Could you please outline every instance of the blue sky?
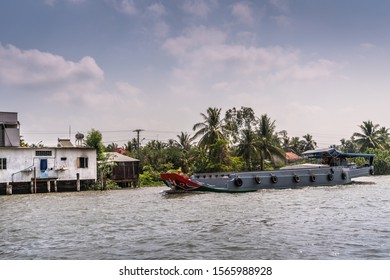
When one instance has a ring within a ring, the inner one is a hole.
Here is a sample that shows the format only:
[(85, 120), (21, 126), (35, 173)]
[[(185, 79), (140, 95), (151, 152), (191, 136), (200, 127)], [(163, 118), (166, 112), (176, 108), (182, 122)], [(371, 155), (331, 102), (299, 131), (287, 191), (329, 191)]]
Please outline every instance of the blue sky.
[(259, 1), (185, 0), (158, 1), (154, 0), (1, 0), (0, 8), (0, 111), (18, 112), (22, 136), (30, 144), (42, 141), (48, 145), (55, 145), (58, 137), (73, 137), (78, 132), (86, 133), (93, 128), (102, 131), (105, 144), (116, 142), (120, 145), (136, 135), (133, 130), (144, 129), (141, 136), (145, 140), (174, 138), (182, 131), (193, 134), (192, 125), (202, 120), (200, 114), (210, 107), (226, 109), (244, 106), (253, 108), (258, 116), (268, 114), (276, 123), (277, 130), (287, 130), (289, 136), (301, 136), (310, 133), (321, 147), (339, 143), (341, 138), (349, 138), (363, 121), (370, 120), (383, 126), (389, 127), (390, 21), (390, 2), (383, 0), (263, 0)]

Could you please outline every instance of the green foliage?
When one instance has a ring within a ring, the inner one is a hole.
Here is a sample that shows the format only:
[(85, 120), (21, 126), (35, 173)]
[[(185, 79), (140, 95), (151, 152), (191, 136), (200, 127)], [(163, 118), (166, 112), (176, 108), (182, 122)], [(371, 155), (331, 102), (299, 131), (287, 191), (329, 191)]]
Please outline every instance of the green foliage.
[(373, 122), (369, 120), (370, 121), (364, 121), (362, 125), (360, 125), (361, 132), (356, 132), (353, 134), (354, 140), (358, 147), (361, 152), (369, 148), (375, 148), (384, 149), (387, 145), (388, 140), (389, 136), (388, 129), (382, 127), (381, 129), (379, 124), (373, 124)]
[(243, 157), (234, 156), (236, 157), (231, 157), (231, 168), (234, 172), (234, 170), (239, 171), (245, 171), (248, 170), (244, 167), (246, 167), (246, 163), (245, 162), (242, 158)]
[(19, 143), (20, 147), (28, 147), (29, 146), (25, 141), (23, 137), (24, 136), (20, 136), (20, 145)]
[(148, 167), (147, 169), (143, 171), (143, 173), (139, 175), (140, 185), (143, 186), (156, 186), (161, 185), (160, 172), (152, 169), (153, 168)]
[[(104, 185), (103, 189), (106, 190), (110, 190), (119, 189), (121, 188), (118, 184), (113, 181), (109, 179), (105, 179)], [(96, 181), (97, 182), (93, 184), (88, 186), (88, 190), (102, 190), (102, 186), (103, 184), (101, 180), (100, 179)]]
[(118, 184), (113, 181), (109, 179), (106, 179), (106, 183), (105, 188), (107, 190), (119, 189), (121, 188)]
[(86, 137), (85, 142), (86, 146), (89, 147), (95, 148), (97, 152), (97, 158), (98, 160), (102, 160), (104, 156), (103, 154), (105, 150), (104, 146), (102, 142), (103, 136), (102, 138), (102, 134), (99, 130), (91, 129), (93, 130), (89, 131)]
[[(195, 136), (191, 137), (188, 133), (181, 132), (175, 140), (171, 139), (166, 142), (155, 140), (151, 140), (143, 146), (138, 146), (138, 139), (129, 140), (124, 148), (129, 156), (139, 159), (142, 171), (139, 178), (141, 186), (156, 186), (161, 185), (160, 173), (170, 171), (188, 174), (206, 172), (220, 172), (262, 170), (272, 170), (285, 164), (285, 152), (294, 152), (298, 155), (307, 150), (317, 148), (317, 143), (310, 134), (306, 134), (301, 137), (288, 137), (287, 131), (277, 132), (275, 122), (266, 114), (256, 117), (252, 108), (242, 107), (238, 110), (234, 108), (226, 111), (224, 118), (220, 108), (208, 108), (205, 114), (201, 114), (203, 121), (194, 125)], [(343, 152), (351, 152), (372, 153), (376, 155), (374, 162), (376, 175), (390, 174), (389, 134), (387, 129), (369, 121), (360, 126), (362, 133), (354, 133), (349, 140), (341, 139), (341, 145), (331, 145)], [(86, 145), (97, 149), (102, 172), (106, 173), (110, 166), (104, 163), (102, 136), (99, 131), (92, 129), (86, 137)], [(117, 144), (113, 143), (106, 147), (111, 150), (117, 148)], [(355, 159), (356, 165), (362, 165), (366, 163), (359, 159)], [(199, 143), (192, 143), (198, 138)], [(109, 181), (108, 188), (111, 184)]]
[(379, 149), (368, 149), (367, 151), (368, 153), (375, 154), (374, 163), (374, 170), (376, 175), (390, 175), (390, 152), (389, 150)]

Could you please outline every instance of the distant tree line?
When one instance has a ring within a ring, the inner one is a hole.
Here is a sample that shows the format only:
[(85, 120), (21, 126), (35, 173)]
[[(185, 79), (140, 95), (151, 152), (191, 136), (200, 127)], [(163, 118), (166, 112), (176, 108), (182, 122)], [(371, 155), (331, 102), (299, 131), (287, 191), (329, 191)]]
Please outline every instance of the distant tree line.
[[(114, 151), (119, 148), (123, 149), (128, 156), (139, 159), (141, 168), (141, 185), (160, 184), (159, 173), (169, 171), (178, 171), (188, 174), (203, 172), (270, 170), (286, 165), (286, 153), (291, 152), (299, 156), (305, 151), (317, 148), (317, 143), (310, 134), (306, 134), (301, 137), (289, 137), (287, 130), (277, 131), (275, 122), (265, 113), (258, 118), (252, 108), (246, 107), (228, 109), (225, 113), (219, 108), (209, 108), (200, 114), (201, 120), (192, 126), (193, 136), (183, 131), (173, 139), (166, 141), (152, 140), (143, 145), (135, 137), (120, 147), (115, 143), (111, 143), (106, 146), (102, 143), (103, 137), (99, 130), (91, 129), (85, 137), (85, 146), (94, 147), (97, 151), (98, 161), (104, 162), (104, 152)], [(360, 131), (356, 132), (348, 139), (341, 139), (339, 145), (330, 145), (341, 151), (351, 153), (371, 153), (376, 155), (374, 161), (376, 175), (390, 175), (390, 138), (389, 129), (376, 124), (369, 120), (358, 126)], [(29, 145), (21, 138), (21, 147), (42, 147), (44, 144), (34, 145)]]
[[(166, 141), (152, 140), (143, 145), (134, 138), (121, 147), (114, 143), (103, 146), (102, 141), (102, 135), (98, 130), (92, 129), (88, 134), (85, 141), (86, 145), (97, 149), (99, 160), (103, 151), (113, 151), (119, 148), (125, 149), (127, 155), (140, 160), (142, 169), (141, 179), (143, 184), (155, 184), (160, 182), (159, 176), (160, 172), (173, 171), (178, 171), (188, 174), (202, 172), (267, 170), (276, 168), (286, 164), (286, 152), (291, 152), (300, 155), (305, 151), (317, 148), (317, 143), (310, 134), (306, 134), (301, 137), (289, 137), (287, 131), (277, 131), (275, 122), (266, 113), (257, 118), (252, 108), (242, 106), (240, 109), (232, 108), (223, 113), (221, 108), (208, 108), (206, 112), (200, 114), (201, 121), (193, 125), (193, 135), (182, 132), (174, 139)], [(365, 121), (359, 126), (360, 131), (355, 133), (348, 139), (341, 139), (339, 145), (331, 145), (343, 152), (358, 153), (376, 153), (375, 162), (376, 174), (390, 174), (390, 155), (389, 151), (390, 141), (388, 129), (370, 121)]]

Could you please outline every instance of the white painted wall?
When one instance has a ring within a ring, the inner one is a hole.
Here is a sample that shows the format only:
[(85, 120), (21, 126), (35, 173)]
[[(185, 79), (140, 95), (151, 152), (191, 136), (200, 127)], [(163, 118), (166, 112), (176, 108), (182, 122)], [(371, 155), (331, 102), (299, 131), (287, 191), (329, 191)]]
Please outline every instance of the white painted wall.
[[(59, 148), (55, 147), (51, 148), (22, 148), (0, 147), (0, 158), (7, 158), (7, 170), (0, 170), (0, 183), (13, 182), (30, 182), (34, 176), (34, 166), (36, 169), (36, 174), (37, 178), (46, 176), (51, 177), (56, 177), (59, 181), (64, 180), (76, 180), (76, 175), (78, 172), (80, 176), (80, 180), (96, 180), (97, 176), (96, 159), (96, 150), (92, 148), (79, 147), (67, 148)], [(88, 168), (78, 168), (78, 157), (84, 157), (88, 158)], [(47, 159), (48, 164), (48, 168), (47, 172), (41, 174), (40, 169), (40, 159)], [(36, 151), (52, 151), (52, 156), (36, 156)]]

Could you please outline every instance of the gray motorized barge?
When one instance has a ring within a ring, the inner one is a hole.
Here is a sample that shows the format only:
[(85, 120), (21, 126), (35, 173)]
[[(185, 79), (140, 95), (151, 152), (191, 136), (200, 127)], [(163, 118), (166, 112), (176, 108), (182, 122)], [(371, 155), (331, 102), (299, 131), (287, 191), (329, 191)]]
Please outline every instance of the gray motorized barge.
[[(347, 184), (351, 183), (354, 178), (372, 175), (374, 174), (374, 168), (373, 164), (374, 154), (345, 153), (341, 152), (334, 148), (327, 149), (320, 149), (303, 152), (303, 156), (309, 159), (314, 159), (317, 163), (309, 163), (294, 165), (271, 171), (238, 172), (222, 173), (207, 173), (195, 174), (190, 177), (186, 177), (176, 173), (162, 173), (161, 178), (168, 187), (174, 191), (203, 191), (226, 192), (243, 192), (256, 191), (260, 189), (276, 189), (313, 186), (330, 186)], [(349, 161), (355, 158), (361, 158), (365, 159), (365, 163), (359, 167), (354, 163)]]

